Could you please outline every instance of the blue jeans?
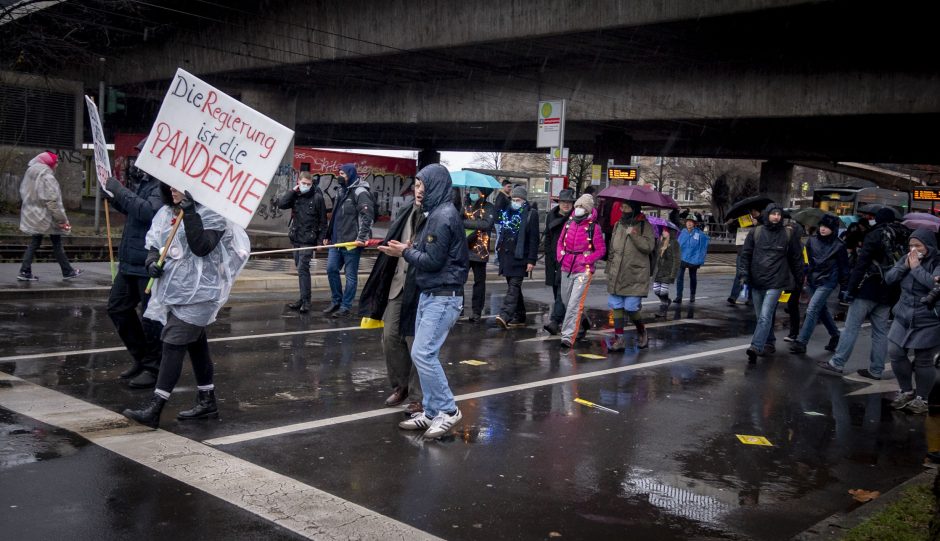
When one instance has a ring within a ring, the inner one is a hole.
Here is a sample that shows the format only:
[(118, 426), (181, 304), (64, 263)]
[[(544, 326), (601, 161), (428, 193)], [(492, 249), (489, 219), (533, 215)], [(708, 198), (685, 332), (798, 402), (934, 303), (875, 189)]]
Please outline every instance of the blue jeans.
[(684, 277), (686, 269), (688, 269), (690, 284), (690, 299), (694, 299), (697, 287), (697, 271), (700, 266), (698, 265), (694, 265), (681, 261), (677, 276), (676, 285), (676, 299), (681, 300), (684, 288)]
[[(332, 303), (348, 310), (351, 309), (358, 284), (358, 268), (362, 249), (347, 250), (343, 248), (330, 248), (328, 254), (327, 275), (332, 297)], [(339, 273), (341, 268), (345, 268), (346, 288), (344, 292)]]
[(844, 367), (852, 353), (860, 328), (866, 317), (870, 318), (872, 328), (869, 372), (874, 375), (880, 377), (883, 373), (887, 351), (887, 341), (888, 321), (891, 307), (869, 299), (855, 299), (850, 305), (847, 313), (845, 326), (842, 332), (835, 354), (829, 363), (839, 368)]
[(839, 337), (839, 331), (832, 317), (827, 308), (827, 302), (829, 297), (834, 290), (833, 287), (824, 286), (816, 288), (810, 287), (810, 293), (811, 297), (806, 310), (803, 323), (797, 340), (803, 344), (807, 344), (810, 339), (818, 321), (822, 322), (831, 337)]
[(751, 345), (762, 353), (766, 344), (775, 344), (775, 336), (773, 330), (774, 316), (782, 289), (773, 289), (763, 290), (753, 289), (752, 294), (753, 306), (758, 319), (752, 340)]
[(414, 342), (411, 351), (412, 362), (417, 371), (423, 393), (423, 405), (426, 416), (432, 418), (443, 412), (453, 412), (457, 407), (439, 358), (439, 352), (450, 330), (458, 318), (463, 307), (463, 296), (434, 296), (428, 293), (420, 293), (416, 317)]

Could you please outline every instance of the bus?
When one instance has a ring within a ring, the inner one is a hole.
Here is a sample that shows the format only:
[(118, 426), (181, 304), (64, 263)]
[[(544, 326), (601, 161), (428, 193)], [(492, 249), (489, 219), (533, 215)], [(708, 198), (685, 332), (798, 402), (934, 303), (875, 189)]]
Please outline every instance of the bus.
[(815, 189), (813, 195), (813, 207), (841, 216), (848, 216), (855, 215), (867, 205), (876, 204), (892, 207), (902, 216), (910, 211), (910, 194), (903, 192), (874, 187), (850, 187), (830, 187)]

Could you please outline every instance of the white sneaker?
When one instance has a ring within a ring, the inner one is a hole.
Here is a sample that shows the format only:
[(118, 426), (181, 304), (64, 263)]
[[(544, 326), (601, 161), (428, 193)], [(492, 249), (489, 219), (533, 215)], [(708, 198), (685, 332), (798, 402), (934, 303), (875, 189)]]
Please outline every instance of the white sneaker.
[(432, 419), (426, 416), (424, 412), (418, 412), (413, 414), (412, 414), (410, 418), (399, 423), (399, 428), (406, 430), (427, 430), (432, 424)]
[(914, 414), (924, 414), (928, 413), (929, 409), (927, 402), (919, 396), (917, 396), (906, 405), (904, 409), (908, 412)]
[(898, 391), (895, 399), (891, 402), (890, 406), (894, 409), (900, 410), (906, 407), (909, 403), (913, 401), (915, 397), (915, 395), (913, 391), (907, 393), (900, 391)]
[(432, 421), (428, 430), (424, 433), (424, 437), (428, 439), (433, 439), (438, 438), (444, 435), (462, 419), (462, 414), (458, 408), (455, 413), (451, 415), (441, 412)]

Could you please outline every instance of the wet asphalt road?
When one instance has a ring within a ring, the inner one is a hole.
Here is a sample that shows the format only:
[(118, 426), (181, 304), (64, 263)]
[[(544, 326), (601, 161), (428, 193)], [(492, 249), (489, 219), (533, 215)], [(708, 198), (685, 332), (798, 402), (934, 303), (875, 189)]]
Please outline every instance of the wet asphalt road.
[[(592, 332), (586, 343), (568, 353), (540, 329), (551, 293), (535, 283), (526, 287), (530, 327), (511, 331), (460, 321), (452, 331), (441, 356), (455, 395), (491, 391), (490, 395), (459, 402), (465, 420), (440, 441), (424, 441), (394, 426), (403, 416), (395, 408), (332, 425), (262, 437), (251, 436), (256, 431), (382, 409), (388, 390), (378, 330), (359, 330), (355, 320), (336, 321), (287, 311), (279, 298), (242, 296), (229, 305), (209, 331), (223, 419), (181, 425), (173, 416), (193, 401), (193, 379), (188, 366), (163, 416), (161, 428), (199, 442), (249, 433), (245, 441), (217, 444), (218, 449), (440, 537), (451, 539), (599, 539), (787, 539), (827, 516), (854, 507), (848, 489), (887, 490), (920, 472), (929, 439), (940, 437), (940, 415), (918, 417), (890, 411), (879, 392), (891, 390), (891, 382), (872, 384), (818, 374), (813, 361), (825, 358), (825, 332), (818, 328), (807, 356), (785, 354), (783, 309), (778, 312), (778, 346), (781, 352), (749, 368), (743, 354), (755, 321), (750, 308), (724, 304), (731, 276), (700, 276), (699, 303), (672, 310), (665, 325), (651, 329), (651, 348), (608, 354), (602, 332)], [(0, 524), (17, 539), (128, 537), (294, 538), (295, 533), (60, 430), (0, 408)], [(8, 303), (0, 305), (0, 371), (117, 412), (148, 398), (150, 392), (130, 390), (116, 379), (128, 360), (121, 350), (15, 360), (8, 357), (120, 346), (101, 300)], [(588, 301), (593, 321), (607, 328), (604, 283), (596, 283)], [(868, 334), (864, 329), (849, 367), (853, 370), (867, 365)], [(774, 446), (743, 445), (735, 434), (765, 436)], [(589, 409), (572, 402), (577, 396), (616, 410), (616, 414)], [(501, 298), (502, 286), (491, 283), (487, 309)], [(556, 383), (543, 381), (603, 371), (611, 373)], [(293, 332), (298, 334), (229, 340), (236, 337)], [(652, 323), (656, 304), (649, 302), (644, 310)]]

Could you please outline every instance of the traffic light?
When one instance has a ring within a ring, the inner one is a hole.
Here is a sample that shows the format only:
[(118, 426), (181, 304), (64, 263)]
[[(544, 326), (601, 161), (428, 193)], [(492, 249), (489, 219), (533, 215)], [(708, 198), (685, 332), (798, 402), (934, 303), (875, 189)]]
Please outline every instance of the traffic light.
[(125, 110), (125, 106), (124, 102), (127, 94), (109, 86), (105, 106), (105, 114), (112, 114), (116, 112)]

